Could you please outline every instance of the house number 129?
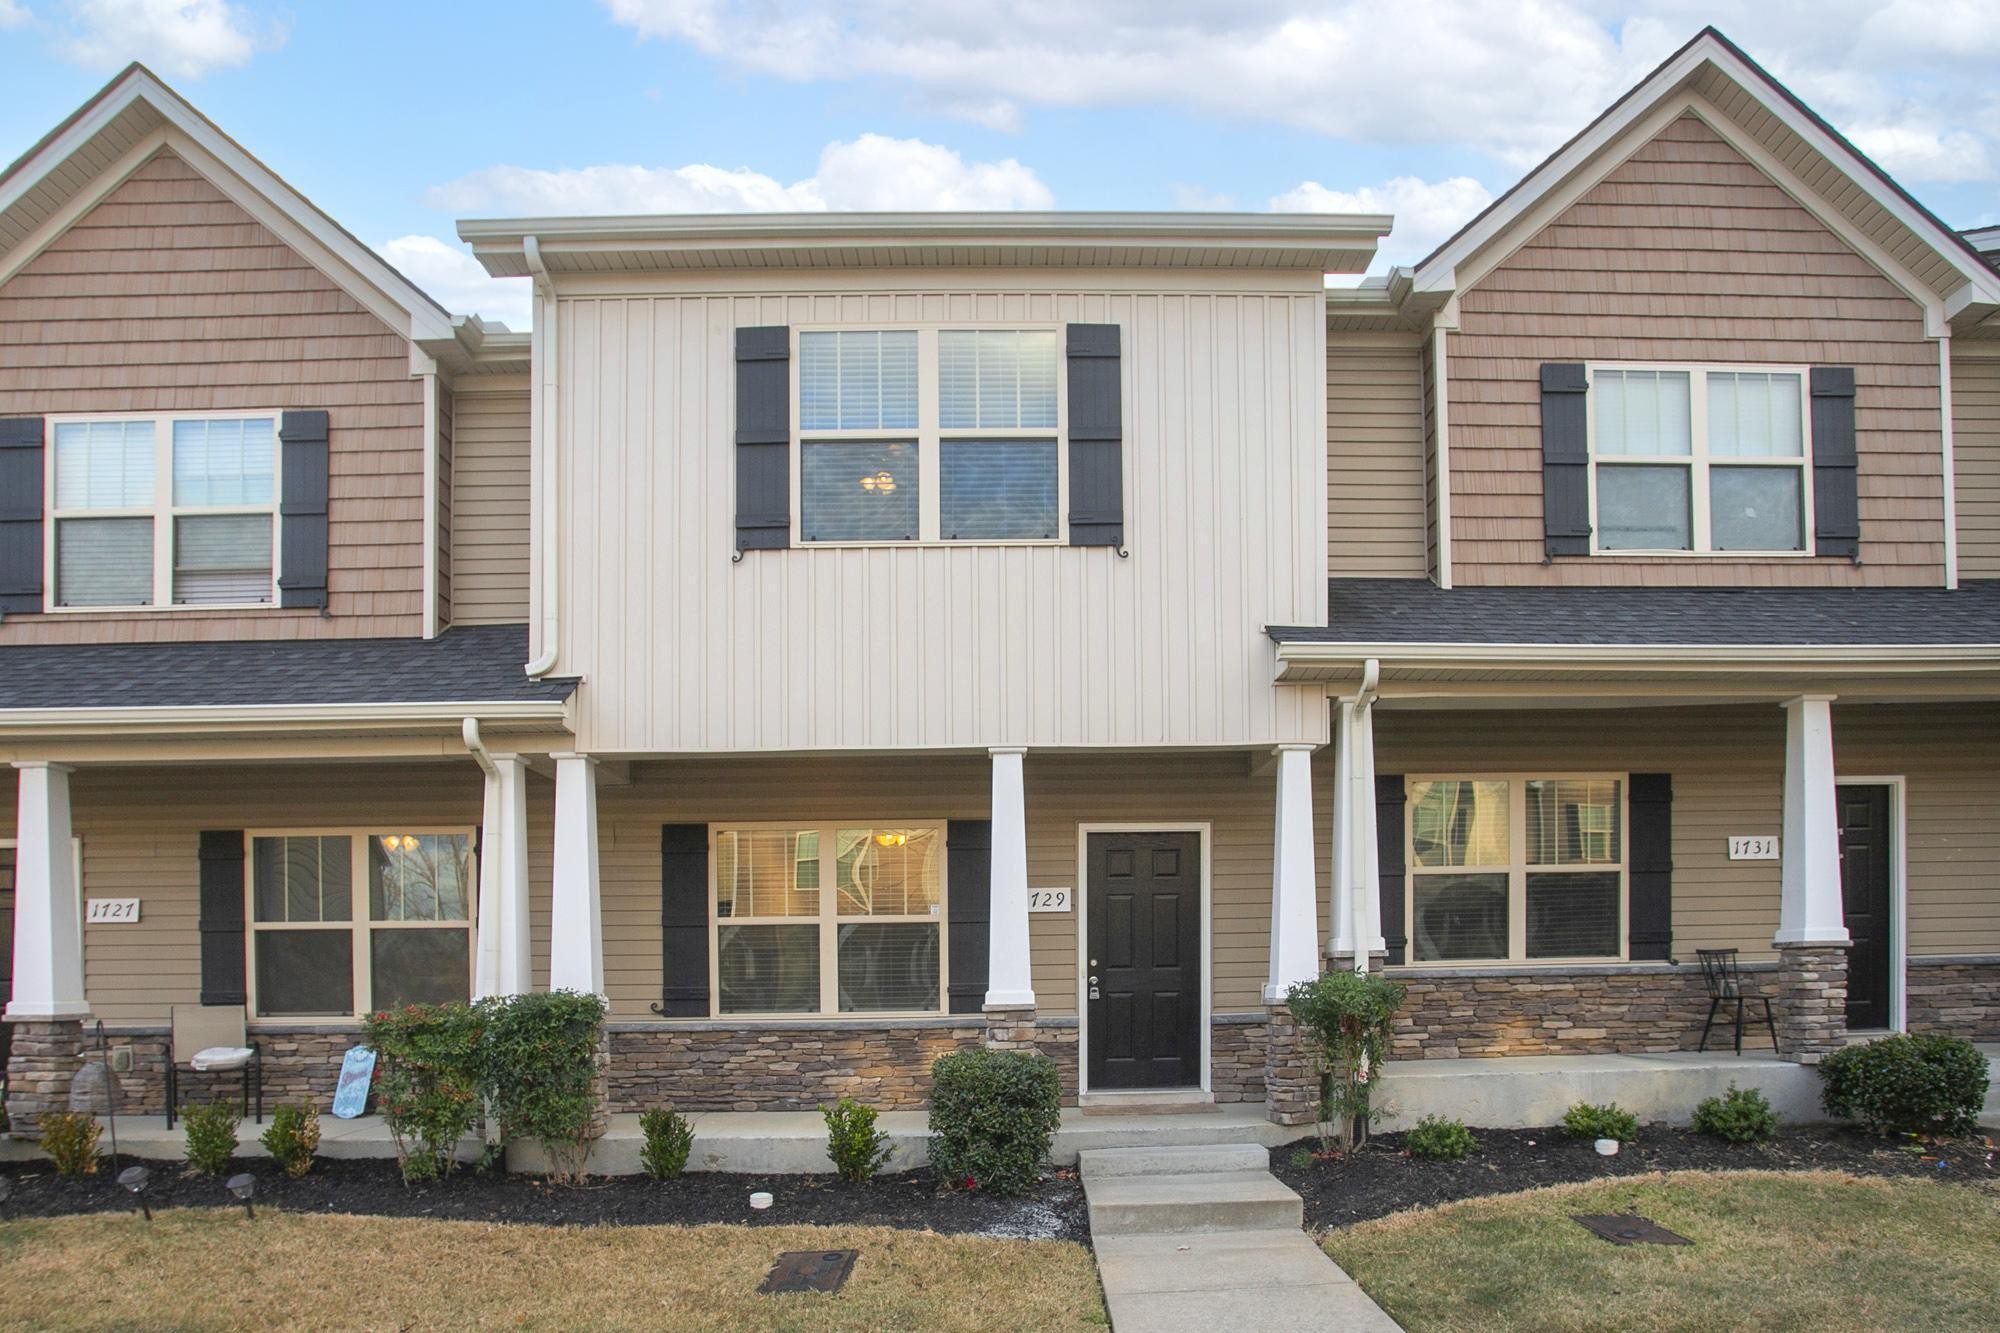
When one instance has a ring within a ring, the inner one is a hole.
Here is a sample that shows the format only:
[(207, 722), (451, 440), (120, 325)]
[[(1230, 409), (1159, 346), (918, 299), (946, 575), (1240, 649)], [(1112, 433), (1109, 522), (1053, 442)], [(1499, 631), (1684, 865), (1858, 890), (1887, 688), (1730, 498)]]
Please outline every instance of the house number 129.
[(1051, 912), (1064, 913), (1071, 910), (1072, 891), (1069, 887), (1032, 889), (1028, 893), (1030, 912)]

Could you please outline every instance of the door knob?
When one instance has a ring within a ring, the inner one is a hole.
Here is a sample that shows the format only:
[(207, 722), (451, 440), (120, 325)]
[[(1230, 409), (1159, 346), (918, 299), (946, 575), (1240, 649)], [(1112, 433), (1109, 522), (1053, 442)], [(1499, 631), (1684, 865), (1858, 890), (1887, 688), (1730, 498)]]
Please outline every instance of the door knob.
[(1090, 965), (1093, 969), (1099, 965), (1097, 960), (1093, 958), (1090, 961)]

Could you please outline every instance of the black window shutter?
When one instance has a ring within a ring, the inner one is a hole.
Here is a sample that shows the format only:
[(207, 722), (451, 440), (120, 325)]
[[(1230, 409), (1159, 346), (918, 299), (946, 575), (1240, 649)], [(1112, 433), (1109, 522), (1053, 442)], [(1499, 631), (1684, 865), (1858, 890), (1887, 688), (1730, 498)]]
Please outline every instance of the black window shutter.
[(44, 482), (44, 420), (38, 417), (0, 419), (0, 614), (40, 612), (44, 604), (43, 564)]
[(1629, 777), (1629, 855), (1628, 956), (1633, 961), (1661, 961), (1670, 959), (1672, 944), (1672, 782), (1670, 774), (1634, 774)]
[(787, 548), (790, 531), (790, 338), (788, 326), (739, 327), (736, 332), (736, 503), (737, 551)]
[(991, 823), (987, 820), (951, 820), (947, 826), (948, 1013), (982, 1013), (989, 977), (990, 871)]
[(200, 1002), (204, 1005), (239, 1005), (247, 1003), (246, 954), (245, 833), (241, 830), (210, 830), (198, 834), (200, 913)]
[(329, 416), (324, 410), (284, 412), (280, 427), (282, 458), (280, 606), (290, 608), (326, 608), (328, 604)]
[(1851, 368), (1814, 367), (1809, 372), (1815, 524), (1815, 547), (1817, 554), (1859, 557), (1859, 547), (1855, 373)]
[(709, 889), (709, 838), (706, 824), (667, 824), (662, 826), (662, 884), (661, 907), (663, 962), (662, 1001), (652, 1009), (665, 1017), (702, 1018), (710, 1016), (708, 895)]
[(1588, 491), (1587, 378), (1583, 364), (1551, 363), (1540, 367), (1545, 535), (1545, 555), (1588, 555), (1592, 530)]
[(1401, 775), (1377, 775), (1376, 783), (1379, 896), (1381, 927), (1385, 943), (1387, 965), (1402, 965), (1405, 961), (1407, 942), (1405, 915), (1405, 778)]
[(1122, 418), (1119, 325), (1069, 324), (1066, 331), (1069, 457), (1069, 544), (1123, 548)]

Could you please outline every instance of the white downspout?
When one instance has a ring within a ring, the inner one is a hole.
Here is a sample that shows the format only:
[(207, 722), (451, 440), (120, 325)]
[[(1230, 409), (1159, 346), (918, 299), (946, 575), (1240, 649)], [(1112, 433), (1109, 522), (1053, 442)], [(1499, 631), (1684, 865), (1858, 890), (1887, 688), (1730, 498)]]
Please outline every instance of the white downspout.
[(534, 468), (532, 512), (539, 524), (535, 587), (540, 599), (540, 653), (524, 667), (529, 678), (544, 676), (555, 667), (560, 647), (558, 592), (559, 581), (557, 424), (558, 420), (557, 329), (557, 303), (551, 279), (534, 236), (523, 239), (524, 258), (532, 276), (537, 303), (533, 332), (533, 359), (538, 373), (536, 419), (531, 435)]
[[(1342, 796), (1351, 802), (1350, 827), (1356, 830), (1355, 843), (1343, 851), (1361, 866), (1374, 861), (1374, 821), (1365, 817), (1376, 800), (1371, 711), (1379, 689), (1380, 660), (1372, 658), (1365, 660), (1362, 678), (1355, 700), (1356, 742), (1365, 734), (1365, 753), (1359, 750), (1351, 755), (1347, 770), (1353, 788)], [(1374, 939), (1381, 935), (1379, 913), (1370, 899), (1371, 892), (1378, 892), (1377, 874), (1353, 873), (1351, 916), (1354, 927), (1353, 969), (1358, 973), (1367, 973)]]

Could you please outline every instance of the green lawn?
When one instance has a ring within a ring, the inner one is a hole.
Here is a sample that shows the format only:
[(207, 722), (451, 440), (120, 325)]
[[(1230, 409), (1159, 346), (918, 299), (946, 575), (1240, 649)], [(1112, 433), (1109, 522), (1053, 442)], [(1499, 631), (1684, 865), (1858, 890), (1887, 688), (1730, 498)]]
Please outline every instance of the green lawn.
[[(1402, 1214), (1328, 1234), (1324, 1248), (1410, 1333), (1438, 1330), (1663, 1330), (1668, 1329), (1963, 1330), (2000, 1328), (2000, 1189), (1916, 1180), (1858, 1179), (1831, 1173), (1740, 1172), (1658, 1175), (1551, 1188)], [(1696, 1242), (1690, 1247), (1614, 1246), (1569, 1220), (1572, 1213), (1639, 1213)]]

